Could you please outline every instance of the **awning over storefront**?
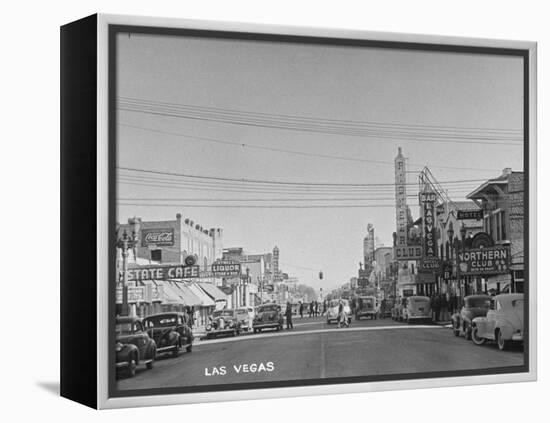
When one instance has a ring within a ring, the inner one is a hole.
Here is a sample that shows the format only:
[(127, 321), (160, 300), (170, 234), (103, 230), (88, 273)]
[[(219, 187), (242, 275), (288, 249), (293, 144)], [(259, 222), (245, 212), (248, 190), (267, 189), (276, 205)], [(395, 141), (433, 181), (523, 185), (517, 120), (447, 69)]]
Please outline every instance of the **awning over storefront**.
[(164, 285), (164, 289), (165, 293), (168, 290), (179, 299), (178, 303), (187, 306), (199, 306), (203, 305), (203, 301), (191, 290), (181, 282), (169, 281), (165, 281)]
[(193, 283), (185, 287), (192, 291), (193, 294), (200, 298), (202, 305), (206, 307), (215, 306), (215, 302), (196, 284)]
[(196, 284), (211, 298), (215, 301), (227, 301), (227, 295), (222, 291), (212, 284), (208, 283), (200, 282)]
[(163, 282), (163, 296), (162, 303), (167, 304), (181, 304), (186, 305), (184, 301), (176, 287), (168, 282)]

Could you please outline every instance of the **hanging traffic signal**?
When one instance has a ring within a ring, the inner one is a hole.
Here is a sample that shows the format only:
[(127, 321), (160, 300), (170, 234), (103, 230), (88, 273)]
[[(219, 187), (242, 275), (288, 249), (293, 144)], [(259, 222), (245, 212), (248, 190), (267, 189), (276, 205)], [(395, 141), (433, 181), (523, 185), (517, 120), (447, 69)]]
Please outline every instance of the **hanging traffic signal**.
[(323, 278), (323, 273), (321, 270), (319, 273), (319, 279), (322, 280)]

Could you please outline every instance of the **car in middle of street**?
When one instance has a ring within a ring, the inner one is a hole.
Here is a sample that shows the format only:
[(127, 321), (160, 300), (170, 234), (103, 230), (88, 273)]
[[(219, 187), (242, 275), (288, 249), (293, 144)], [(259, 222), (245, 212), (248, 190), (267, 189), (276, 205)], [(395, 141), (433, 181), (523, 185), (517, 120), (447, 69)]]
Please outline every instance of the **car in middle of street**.
[(350, 305), (348, 299), (331, 299), (328, 305), (327, 316), (327, 324), (331, 324), (333, 322), (338, 322), (340, 305), (341, 303), (344, 311), (348, 317), (348, 324), (351, 323), (351, 310)]
[(380, 311), (378, 301), (375, 296), (359, 296), (357, 299), (357, 305), (355, 311), (355, 320), (360, 320), (361, 317), (364, 317), (372, 319), (378, 319)]

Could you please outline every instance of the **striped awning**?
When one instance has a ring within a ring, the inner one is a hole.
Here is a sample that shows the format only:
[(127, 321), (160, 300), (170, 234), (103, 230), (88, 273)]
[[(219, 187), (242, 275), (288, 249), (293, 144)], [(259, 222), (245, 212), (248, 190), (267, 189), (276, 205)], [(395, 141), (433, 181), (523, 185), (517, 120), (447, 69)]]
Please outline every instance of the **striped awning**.
[(226, 294), (222, 291), (212, 284), (208, 283), (200, 282), (196, 284), (211, 298), (215, 301), (227, 301), (227, 294)]
[(169, 304), (181, 304), (187, 306), (199, 306), (203, 305), (203, 300), (196, 295), (187, 287), (182, 282), (166, 281), (164, 283), (165, 302)]

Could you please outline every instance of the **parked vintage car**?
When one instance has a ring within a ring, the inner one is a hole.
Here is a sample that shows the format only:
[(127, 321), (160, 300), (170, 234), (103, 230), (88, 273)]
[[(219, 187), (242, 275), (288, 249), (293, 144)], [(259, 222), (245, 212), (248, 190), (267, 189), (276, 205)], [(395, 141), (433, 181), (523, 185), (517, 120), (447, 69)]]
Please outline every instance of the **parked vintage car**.
[(152, 369), (156, 354), (157, 347), (155, 341), (151, 339), (145, 330), (140, 319), (136, 317), (117, 317), (115, 322), (116, 358), (116, 367), (117, 371), (125, 371), (127, 376), (131, 377), (135, 376), (136, 368), (139, 364), (144, 363), (147, 369)]
[(465, 339), (470, 340), (471, 338), (472, 326), (472, 320), (477, 317), (485, 317), (489, 309), (491, 297), (488, 295), (471, 295), (464, 298), (464, 305), (460, 311), (451, 316), (452, 326), (454, 335), (457, 336), (464, 335)]
[(209, 322), (206, 326), (206, 337), (209, 338), (215, 337), (219, 335), (229, 335), (236, 336), (240, 334), (242, 327), (235, 309), (225, 309), (221, 310), (215, 310), (209, 318)]
[(237, 317), (241, 325), (241, 329), (244, 331), (248, 331), (250, 327), (249, 323), (253, 323), (254, 315), (254, 308), (252, 307), (241, 307), (236, 309)]
[(404, 301), (402, 313), (403, 317), (403, 321), (408, 323), (422, 321), (431, 321), (431, 313), (430, 298), (425, 296), (409, 296)]
[(359, 296), (356, 301), (355, 316), (355, 320), (359, 320), (363, 317), (374, 319), (378, 319), (380, 311), (378, 301), (375, 296)]
[(485, 317), (477, 317), (472, 320), (472, 341), (477, 345), (482, 345), (488, 340), (492, 340), (497, 342), (499, 349), (503, 350), (509, 347), (512, 342), (522, 342), (524, 334), (523, 319), (524, 294), (503, 294), (495, 296), (491, 299), (489, 309)]
[(281, 308), (278, 304), (264, 304), (257, 307), (256, 312), (253, 323), (253, 327), (254, 333), (260, 332), (264, 329), (268, 329), (269, 328), (279, 330), (283, 329), (284, 319)]
[(338, 321), (339, 313), (339, 309), (340, 303), (343, 303), (344, 312), (348, 315), (348, 323), (351, 323), (351, 310), (348, 299), (333, 299), (329, 301), (327, 312), (327, 324)]
[(181, 349), (185, 348), (187, 352), (191, 352), (194, 338), (191, 328), (187, 324), (187, 319), (185, 314), (180, 312), (168, 312), (151, 315), (143, 319), (143, 324), (148, 334), (155, 342), (157, 346), (157, 354), (162, 353), (170, 353), (174, 356), (178, 356)]

